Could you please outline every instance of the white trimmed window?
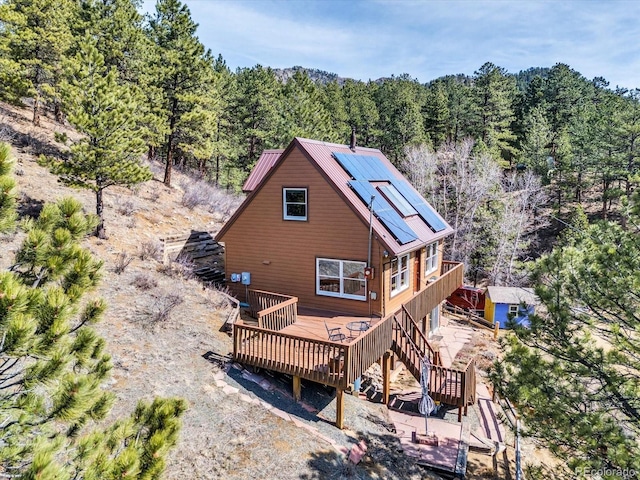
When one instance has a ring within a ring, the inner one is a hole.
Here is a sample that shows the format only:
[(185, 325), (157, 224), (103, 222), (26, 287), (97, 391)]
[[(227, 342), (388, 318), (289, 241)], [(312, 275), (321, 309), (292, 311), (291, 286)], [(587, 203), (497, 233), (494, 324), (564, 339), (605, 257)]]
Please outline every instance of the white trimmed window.
[(366, 300), (366, 281), (364, 276), (365, 262), (319, 258), (316, 261), (316, 294), (321, 295), (345, 298), (359, 300)]
[(519, 307), (521, 307), (517, 304), (510, 304), (508, 310), (508, 314), (511, 316), (517, 317), (519, 314)]
[(408, 288), (409, 286), (409, 261), (410, 255), (408, 254), (402, 256), (396, 257), (391, 260), (391, 282), (390, 287), (392, 296)]
[(283, 188), (283, 219), (286, 220), (307, 221), (307, 188)]
[(431, 273), (436, 271), (438, 267), (438, 242), (434, 242), (434, 243), (427, 245), (426, 249), (425, 268), (425, 277)]

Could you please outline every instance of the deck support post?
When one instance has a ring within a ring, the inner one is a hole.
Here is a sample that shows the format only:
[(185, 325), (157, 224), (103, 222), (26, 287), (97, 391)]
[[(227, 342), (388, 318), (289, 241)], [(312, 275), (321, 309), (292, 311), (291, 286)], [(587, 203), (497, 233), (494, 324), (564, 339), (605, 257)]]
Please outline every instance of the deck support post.
[(340, 388), (336, 388), (336, 426), (340, 429), (344, 429), (344, 391)]
[(462, 406), (459, 406), (458, 409), (458, 422), (462, 422)]
[(301, 400), (301, 377), (297, 376), (293, 376), (293, 397), (296, 402), (300, 402)]
[(388, 351), (383, 354), (382, 360), (383, 386), (382, 400), (385, 405), (389, 404), (390, 392), (390, 387), (391, 365), (391, 355)]

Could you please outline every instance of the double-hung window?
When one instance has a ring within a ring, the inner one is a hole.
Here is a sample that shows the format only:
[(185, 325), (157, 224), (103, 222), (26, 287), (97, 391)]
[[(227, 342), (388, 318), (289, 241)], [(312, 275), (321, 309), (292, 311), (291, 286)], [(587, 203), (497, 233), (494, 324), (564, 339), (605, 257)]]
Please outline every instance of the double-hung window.
[(520, 305), (516, 304), (510, 304), (508, 308), (508, 312), (509, 316), (518, 317), (520, 312)]
[(427, 245), (426, 249), (425, 268), (425, 277), (431, 273), (435, 272), (438, 267), (438, 242), (434, 242), (434, 243)]
[(392, 296), (404, 290), (409, 287), (409, 254), (407, 254), (402, 256), (396, 257), (391, 260), (391, 296)]
[(283, 188), (283, 219), (286, 220), (307, 221), (307, 188)]
[(321, 295), (337, 297), (360, 300), (366, 300), (366, 281), (364, 275), (364, 271), (366, 264), (363, 262), (322, 258), (318, 258), (316, 262), (316, 294)]

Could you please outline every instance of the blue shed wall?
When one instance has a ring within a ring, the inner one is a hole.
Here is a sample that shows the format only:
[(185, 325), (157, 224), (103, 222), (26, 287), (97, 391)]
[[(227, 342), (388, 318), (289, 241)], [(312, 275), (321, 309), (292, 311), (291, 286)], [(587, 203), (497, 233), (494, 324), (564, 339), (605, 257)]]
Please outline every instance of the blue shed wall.
[[(494, 322), (497, 321), (500, 323), (500, 328), (506, 328), (508, 320), (509, 304), (504, 304), (496, 303), (495, 306), (495, 312), (493, 320)], [(529, 322), (528, 315), (533, 314), (534, 312), (534, 306), (529, 306), (527, 310), (526, 315), (524, 312), (515, 319), (519, 324), (523, 324), (525, 326), (529, 326)]]

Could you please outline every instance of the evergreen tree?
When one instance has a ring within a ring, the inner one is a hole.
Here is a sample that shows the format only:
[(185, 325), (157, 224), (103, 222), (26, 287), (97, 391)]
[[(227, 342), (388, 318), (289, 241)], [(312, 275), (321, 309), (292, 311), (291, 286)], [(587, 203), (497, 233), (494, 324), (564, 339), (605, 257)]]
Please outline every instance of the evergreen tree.
[(14, 227), (17, 216), (15, 209), (16, 194), (15, 193), (15, 182), (10, 174), (13, 162), (9, 145), (5, 143), (0, 143), (0, 233), (11, 231)]
[[(278, 125), (281, 120), (280, 113), (282, 109), (281, 87), (271, 69), (258, 65), (252, 68), (247, 68), (239, 70), (236, 75), (237, 86), (236, 97), (232, 100), (231, 109), (235, 124), (236, 140), (240, 153), (237, 160), (237, 168), (247, 174), (253, 166), (264, 149), (283, 146), (278, 142)], [(288, 138), (287, 143), (292, 139)]]
[(39, 126), (42, 102), (57, 99), (57, 86), (61, 76), (61, 67), (63, 58), (70, 47), (73, 39), (70, 28), (76, 5), (73, 0), (8, 0), (0, 5), (0, 33), (3, 38), (0, 42), (6, 56), (0, 66), (0, 78), (9, 78), (11, 74), (18, 74), (19, 78), (11, 79), (4, 88), (0, 87), (10, 100), (18, 101), (23, 96), (33, 97), (33, 124)]
[(498, 391), (516, 404), (523, 421), (525, 433), (538, 439), (567, 464), (573, 479), (586, 469), (609, 472), (603, 478), (617, 479), (628, 478), (624, 472), (640, 470), (640, 450), (638, 440), (640, 432), (640, 345), (637, 334), (640, 328), (640, 240), (639, 221), (636, 198), (636, 210), (629, 222), (633, 229), (626, 230), (613, 223), (602, 222), (580, 230), (577, 226), (552, 253), (537, 262), (533, 271), (536, 292), (544, 307), (531, 317), (531, 329), (518, 328), (507, 338), (505, 355), (496, 365), (492, 376)]
[(347, 143), (351, 133), (351, 128), (348, 121), (346, 107), (341, 88), (335, 80), (324, 86), (322, 100), (324, 107), (329, 114), (330, 118), (330, 122), (335, 136), (330, 140), (340, 143)]
[[(90, 424), (104, 419), (110, 410), (114, 395), (101, 390), (111, 368), (110, 356), (104, 352), (105, 341), (92, 329), (107, 307), (101, 299), (86, 299), (86, 293), (95, 287), (100, 277), (101, 262), (95, 260), (88, 251), (80, 247), (79, 240), (97, 225), (97, 218), (83, 215), (80, 203), (72, 199), (66, 199), (54, 204), (46, 204), (38, 219), (24, 222), (26, 237), (10, 270), (0, 273), (0, 411), (3, 424), (0, 433), (0, 472), (11, 472), (11, 478), (32, 479), (116, 478), (139, 479), (158, 479), (164, 468), (164, 455), (176, 443), (185, 402), (178, 399), (156, 399), (150, 404), (141, 402), (131, 417), (119, 420), (108, 427), (88, 429)], [(7, 211), (0, 211), (0, 225), (7, 221)]]
[(506, 70), (491, 63), (485, 63), (474, 75), (474, 84), (473, 88), (475, 112), (474, 131), (477, 140), (487, 146), (492, 155), (497, 159), (510, 166), (518, 153), (514, 145), (516, 138), (511, 129), (514, 118), (514, 104), (517, 92), (514, 78), (508, 74)]
[(328, 141), (335, 140), (335, 135), (328, 112), (324, 107), (321, 89), (313, 83), (307, 74), (297, 70), (283, 88), (283, 98), (282, 121), (279, 137), (279, 143), (285, 145), (295, 137), (300, 137)]
[(167, 134), (164, 144), (165, 164), (164, 184), (170, 187), (172, 170), (179, 147), (186, 148), (185, 152), (198, 158), (209, 158), (212, 153), (211, 139), (215, 134), (217, 121), (211, 106), (217, 102), (217, 92), (214, 85), (213, 60), (195, 35), (198, 25), (192, 20), (189, 9), (178, 0), (159, 0), (156, 6), (156, 14), (150, 19), (147, 34), (156, 48), (148, 57), (147, 73), (150, 84), (160, 96), (160, 103), (162, 110), (158, 113), (163, 118)]
[(377, 127), (379, 120), (379, 112), (373, 97), (373, 93), (377, 86), (371, 82), (366, 84), (359, 81), (347, 80), (344, 85), (342, 90), (348, 121), (350, 135), (351, 128), (355, 128), (359, 144), (372, 147), (375, 143), (380, 135)]
[(428, 89), (426, 102), (424, 108), (424, 113), (425, 131), (428, 136), (434, 149), (438, 149), (447, 139), (451, 121), (447, 96), (442, 82), (436, 81)]
[(71, 160), (50, 160), (52, 169), (67, 184), (93, 190), (96, 194), (96, 212), (99, 219), (96, 235), (104, 239), (105, 233), (103, 214), (103, 193), (106, 188), (115, 185), (134, 185), (151, 179), (152, 175), (148, 167), (141, 165), (140, 158), (146, 146), (140, 136), (138, 100), (126, 86), (118, 85), (116, 68), (106, 69), (101, 55), (88, 39), (81, 51), (69, 65), (69, 79), (62, 86), (64, 102), (70, 123), (84, 136), (71, 146)]
[(395, 164), (399, 164), (403, 150), (408, 145), (418, 145), (425, 140), (423, 119), (421, 114), (425, 101), (426, 94), (424, 88), (416, 81), (411, 79), (406, 75), (385, 80), (377, 89), (374, 96), (379, 114), (378, 130), (381, 132), (378, 146)]

